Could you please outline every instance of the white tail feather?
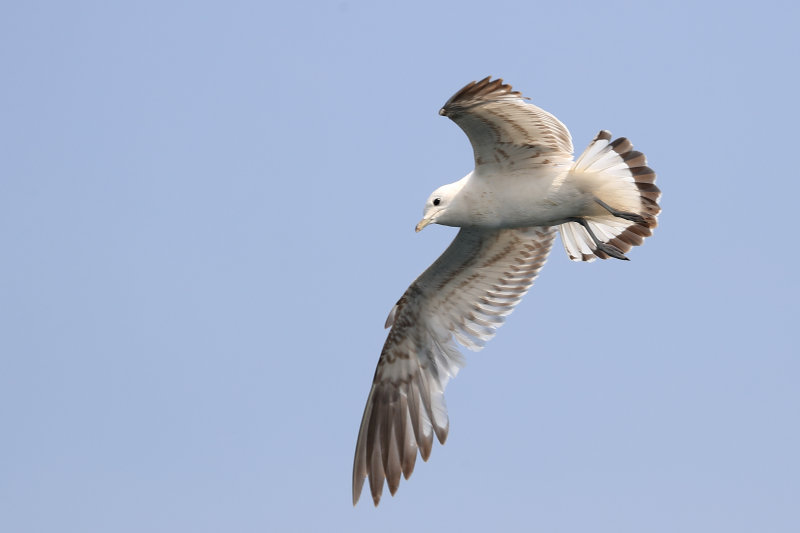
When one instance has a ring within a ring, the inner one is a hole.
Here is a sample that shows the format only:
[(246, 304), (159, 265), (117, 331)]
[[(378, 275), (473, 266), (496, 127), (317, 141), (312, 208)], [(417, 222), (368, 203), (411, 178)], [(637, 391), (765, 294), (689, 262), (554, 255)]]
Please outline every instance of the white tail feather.
[[(596, 211), (584, 219), (599, 242), (615, 247), (624, 254), (634, 246), (640, 245), (657, 225), (657, 216), (660, 211), (658, 203), (660, 191), (655, 185), (655, 173), (647, 166), (644, 154), (634, 151), (631, 143), (626, 138), (618, 138), (612, 142), (610, 132), (602, 130), (573, 165), (568, 179), (574, 179), (590, 185), (596, 198), (617, 211), (640, 216), (641, 220), (630, 220), (613, 214), (598, 204)], [(597, 258), (607, 259), (609, 255), (602, 250), (584, 227), (579, 222), (568, 222), (560, 226), (563, 245), (570, 258), (579, 261), (592, 261)]]

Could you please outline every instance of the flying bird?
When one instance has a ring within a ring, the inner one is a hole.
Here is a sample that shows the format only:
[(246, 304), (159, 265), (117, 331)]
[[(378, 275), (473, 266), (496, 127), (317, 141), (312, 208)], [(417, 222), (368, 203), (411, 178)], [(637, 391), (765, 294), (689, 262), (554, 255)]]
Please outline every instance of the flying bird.
[(570, 132), (556, 117), (533, 104), (501, 79), (488, 78), (467, 84), (447, 101), (438, 114), (452, 119), (467, 135), (474, 151), (474, 170), (458, 181), (438, 187), (426, 201), (423, 217), (416, 227), (416, 232), (433, 223), (461, 228), (452, 243), (437, 260), (414, 281), (391, 310), (384, 327), (391, 327), (380, 356), (357, 438), (352, 480), (353, 504), (357, 503), (367, 476), (374, 505), (379, 504), (385, 480), (393, 496), (403, 475), (407, 480), (415, 466), (417, 451), (426, 462), (432, 450), (434, 434), (443, 445), (448, 433), (449, 424), (443, 392), (447, 384), (465, 362), (454, 341), (471, 350), (480, 350), (528, 291), (547, 258), (557, 231), (571, 260), (589, 262), (598, 258), (627, 260), (625, 253), (648, 237), (657, 224), (660, 192), (644, 155), (625, 138), (612, 139), (610, 132), (601, 130), (575, 162)]

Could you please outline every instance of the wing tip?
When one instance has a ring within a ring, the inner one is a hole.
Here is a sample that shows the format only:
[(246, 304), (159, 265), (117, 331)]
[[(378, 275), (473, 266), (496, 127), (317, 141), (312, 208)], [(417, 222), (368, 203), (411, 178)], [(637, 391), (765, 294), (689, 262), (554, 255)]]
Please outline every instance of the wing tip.
[(492, 79), (491, 74), (478, 81), (472, 81), (467, 84), (450, 97), (443, 107), (439, 111), (440, 116), (449, 116), (452, 112), (462, 106), (477, 102), (490, 96), (512, 96), (523, 97), (519, 91), (515, 91), (511, 85), (503, 82), (505, 81), (501, 78)]
[(353, 479), (352, 494), (352, 501), (354, 508), (360, 499), (361, 492), (362, 492), (365, 479), (366, 476), (359, 473), (354, 473)]

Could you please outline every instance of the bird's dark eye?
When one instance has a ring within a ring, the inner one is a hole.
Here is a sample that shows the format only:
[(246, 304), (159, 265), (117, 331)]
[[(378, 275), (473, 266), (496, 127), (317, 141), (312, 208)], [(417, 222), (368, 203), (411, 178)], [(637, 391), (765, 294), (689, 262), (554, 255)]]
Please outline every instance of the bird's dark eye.
[(438, 198), (437, 198), (433, 200), (433, 204), (434, 206), (438, 206), (440, 204), (441, 200)]

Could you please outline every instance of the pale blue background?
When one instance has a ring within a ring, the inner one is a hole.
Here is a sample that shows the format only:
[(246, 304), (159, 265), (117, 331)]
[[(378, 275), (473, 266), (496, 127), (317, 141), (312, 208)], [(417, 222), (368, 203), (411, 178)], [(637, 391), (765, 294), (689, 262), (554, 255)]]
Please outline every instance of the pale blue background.
[[(798, 3), (526, 2), (379, 3), (349, 0), (325, 2), (3, 2), (0, 16), (0, 530), (7, 532), (405, 531), (694, 532), (800, 532), (800, 357), (798, 347), (798, 61)], [(501, 76), (567, 124), (580, 151), (601, 127), (629, 137), (647, 155), (664, 193), (661, 227), (627, 262), (570, 263), (559, 244), (533, 290), (491, 344), (448, 386), (451, 438), (375, 511), (366, 492), (355, 510), (350, 505), (350, 472), (356, 433), (384, 334), (383, 322), (394, 301), (455, 235), (441, 226), (413, 233), (428, 193), (471, 169), (471, 151), (464, 135), (436, 111), (462, 84), (489, 74)]]

